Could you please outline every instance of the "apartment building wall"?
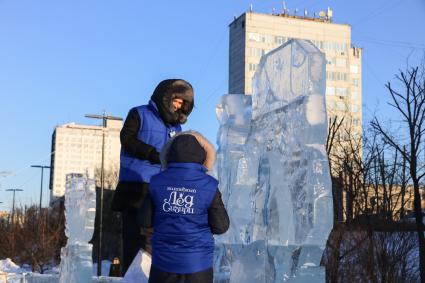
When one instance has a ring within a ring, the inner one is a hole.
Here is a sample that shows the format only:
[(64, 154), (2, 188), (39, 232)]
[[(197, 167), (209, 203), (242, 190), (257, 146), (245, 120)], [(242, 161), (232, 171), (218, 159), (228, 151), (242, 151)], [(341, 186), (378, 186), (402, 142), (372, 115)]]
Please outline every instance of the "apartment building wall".
[[(326, 69), (327, 75), (326, 92), (328, 117), (332, 118), (336, 116), (340, 118), (344, 117), (344, 123), (351, 131), (352, 136), (361, 136), (362, 102), (361, 81), (362, 69), (361, 61), (362, 55), (362, 50), (351, 45), (351, 29), (350, 25), (331, 23), (329, 19), (317, 19), (284, 15), (273, 15), (248, 12), (233, 21), (229, 26), (229, 93), (238, 93), (250, 95), (252, 91), (252, 81), (261, 56), (283, 44), (292, 38), (309, 40), (325, 53), (327, 61)], [(347, 136), (342, 138), (351, 138)]]
[[(82, 174), (93, 174), (101, 168), (102, 152), (102, 132), (103, 128), (99, 126), (80, 125), (73, 123), (62, 125), (55, 128), (52, 138), (52, 151), (50, 181), (50, 201), (51, 203), (65, 194), (66, 175), (71, 173)], [(122, 121), (107, 120), (107, 125), (105, 129), (105, 154), (104, 163), (106, 172), (115, 172), (119, 171), (120, 140), (119, 136), (122, 125)]]

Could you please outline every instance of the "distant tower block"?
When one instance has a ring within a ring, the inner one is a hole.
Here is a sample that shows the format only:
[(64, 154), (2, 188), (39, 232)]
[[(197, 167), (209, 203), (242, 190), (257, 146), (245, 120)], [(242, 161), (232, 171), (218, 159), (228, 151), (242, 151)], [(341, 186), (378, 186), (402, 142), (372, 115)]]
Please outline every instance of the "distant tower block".
[(354, 46), (351, 40), (351, 26), (347, 24), (340, 24), (332, 22), (333, 18), (333, 11), (329, 8), (319, 13), (312, 11), (308, 14), (299, 12), (295, 17), (289, 10), (284, 0), (283, 3), (283, 13), (269, 14), (254, 12), (242, 14), (229, 24), (229, 86), (228, 93), (252, 95), (253, 91), (252, 80), (260, 62), (261, 56), (277, 48), (291, 39), (301, 39), (310, 40), (326, 57), (326, 105), (328, 117), (332, 119), (344, 117), (344, 127), (351, 132), (353, 138), (360, 138), (362, 134), (362, 49)]

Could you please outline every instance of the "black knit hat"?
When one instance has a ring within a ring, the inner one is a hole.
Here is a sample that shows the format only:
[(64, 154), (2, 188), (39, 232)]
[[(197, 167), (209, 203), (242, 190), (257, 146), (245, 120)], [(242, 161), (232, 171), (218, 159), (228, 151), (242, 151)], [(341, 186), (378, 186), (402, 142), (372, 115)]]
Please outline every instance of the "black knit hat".
[(182, 134), (184, 135), (179, 135), (174, 138), (169, 148), (168, 153), (166, 157), (168, 163), (176, 162), (187, 163), (196, 163), (203, 164), (206, 158), (206, 153), (203, 147), (200, 145), (195, 136), (188, 134)]
[[(187, 118), (190, 114), (194, 106), (194, 94), (192, 85), (188, 82), (184, 80), (180, 79), (168, 79), (161, 81), (155, 89), (151, 97), (157, 106), (161, 117), (165, 123), (170, 124), (182, 124), (186, 122)], [(172, 102), (174, 98), (179, 98), (183, 100), (182, 108), (174, 112)]]

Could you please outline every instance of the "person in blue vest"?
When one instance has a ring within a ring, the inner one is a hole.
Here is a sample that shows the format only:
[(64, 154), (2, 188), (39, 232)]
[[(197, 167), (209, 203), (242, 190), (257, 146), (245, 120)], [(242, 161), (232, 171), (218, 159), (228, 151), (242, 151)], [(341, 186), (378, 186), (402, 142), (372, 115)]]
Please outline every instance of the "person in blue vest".
[(213, 234), (221, 234), (226, 232), (229, 227), (229, 218), (221, 198), (217, 180), (206, 173), (214, 165), (215, 153), (213, 146), (202, 136), (196, 132), (185, 132), (175, 136), (164, 148), (161, 154), (162, 164), (165, 170), (151, 178), (148, 194), (140, 210), (140, 219), (142, 230), (153, 226), (152, 247), (152, 261), (149, 278), (149, 283), (192, 283), (196, 282), (213, 283), (213, 259), (214, 243)]
[(119, 181), (112, 202), (112, 210), (121, 212), (122, 224), (122, 235), (123, 261), (122, 274), (124, 275), (140, 248), (150, 253), (151, 248), (150, 241), (151, 231), (147, 231), (145, 235), (140, 235), (140, 229), (138, 219), (138, 211), (147, 191), (151, 177), (161, 171), (159, 153), (168, 140), (181, 130), (181, 124), (185, 123), (194, 106), (194, 94), (192, 85), (183, 79), (168, 79), (159, 83), (155, 89), (148, 104), (135, 107), (130, 110), (120, 133), (121, 147)]

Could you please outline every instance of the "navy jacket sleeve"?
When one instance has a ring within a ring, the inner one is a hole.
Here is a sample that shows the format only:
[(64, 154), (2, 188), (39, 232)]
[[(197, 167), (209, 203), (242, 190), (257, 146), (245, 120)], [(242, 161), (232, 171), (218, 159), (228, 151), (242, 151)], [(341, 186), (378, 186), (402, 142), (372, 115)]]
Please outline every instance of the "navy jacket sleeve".
[(208, 210), (208, 222), (210, 227), (213, 234), (221, 234), (225, 233), (228, 229), (230, 224), (229, 218), (225, 207), (222, 200), (220, 191), (217, 188), (217, 192), (215, 195), (211, 205), (209, 209)]
[(139, 114), (136, 108), (132, 108), (129, 112), (125, 121), (122, 129), (120, 133), (120, 139), (122, 148), (127, 152), (132, 155), (140, 159), (144, 160), (148, 160), (152, 163), (160, 164), (159, 154), (154, 147), (139, 140), (138, 137), (138, 133), (142, 122)]

